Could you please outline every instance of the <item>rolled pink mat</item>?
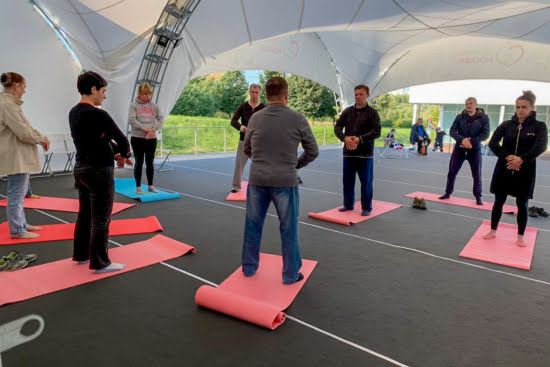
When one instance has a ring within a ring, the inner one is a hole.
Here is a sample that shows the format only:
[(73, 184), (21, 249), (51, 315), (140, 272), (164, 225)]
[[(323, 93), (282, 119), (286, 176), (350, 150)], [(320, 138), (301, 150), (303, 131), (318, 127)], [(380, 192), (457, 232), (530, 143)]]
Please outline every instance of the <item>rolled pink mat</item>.
[(197, 305), (240, 319), (273, 330), (279, 326), (286, 320), (286, 314), (276, 307), (222, 289), (204, 285), (199, 288), (195, 296), (195, 301)]
[(317, 264), (316, 261), (302, 259), (302, 266), (300, 271), (304, 276), (304, 280), (288, 285), (282, 284), (282, 256), (261, 253), (259, 267), (256, 273), (250, 277), (245, 277), (240, 267), (231, 274), (218, 288), (203, 286), (196, 292), (195, 301), (197, 305), (247, 321), (272, 330), (276, 328), (284, 322), (286, 317), (282, 311), (290, 305), (303, 287)]

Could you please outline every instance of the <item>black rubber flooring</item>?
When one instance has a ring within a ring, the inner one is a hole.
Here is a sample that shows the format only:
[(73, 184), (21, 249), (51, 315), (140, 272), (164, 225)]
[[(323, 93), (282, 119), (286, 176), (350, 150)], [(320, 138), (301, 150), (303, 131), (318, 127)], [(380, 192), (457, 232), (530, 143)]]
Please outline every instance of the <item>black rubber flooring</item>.
[[(300, 239), (303, 257), (320, 262), (309, 280), (287, 312), (290, 318), (274, 332), (195, 306), (194, 294), (205, 280), (219, 284), (240, 265), (245, 203), (224, 202), (231, 185), (234, 163), (232, 158), (185, 160), (174, 162), (174, 171), (155, 174), (156, 186), (183, 193), (182, 199), (141, 204), (113, 216), (114, 220), (156, 215), (164, 228), (164, 235), (197, 247), (197, 253), (168, 261), (173, 268), (160, 264), (0, 308), (0, 325), (30, 314), (39, 314), (45, 321), (45, 329), (39, 338), (2, 353), (3, 366), (239, 366), (414, 366), (431, 367), (454, 366), (550, 366), (550, 340), (550, 218), (530, 218), (528, 225), (539, 228), (531, 272), (462, 258), (457, 255), (490, 212), (429, 202), (427, 212), (410, 208), (412, 200), (402, 196), (413, 191), (441, 192), (445, 184), (449, 154), (432, 152), (426, 157), (412, 155), (407, 159), (380, 159), (375, 166), (375, 199), (403, 204), (402, 208), (350, 227), (309, 219), (306, 213), (322, 211), (341, 205), (341, 181), (342, 157), (340, 149), (323, 149), (318, 160), (302, 170)], [(17, 250), (39, 254), (38, 265), (72, 256), (72, 241), (0, 246), (1, 255)], [(77, 198), (71, 176), (32, 179), (33, 190), (38, 195)], [(550, 210), (550, 161), (540, 161), (533, 205)], [(26, 211), (28, 222), (37, 225), (76, 221), (76, 213)], [(261, 251), (280, 254), (277, 217), (267, 216)], [(467, 162), (457, 179), (455, 195), (471, 199), (472, 180)], [(488, 186), (496, 158), (484, 156), (484, 200), (492, 201)], [(152, 234), (113, 237), (120, 246), (150, 238)], [(131, 177), (132, 170), (117, 171), (117, 177)], [(515, 223), (515, 217), (503, 215), (503, 222)], [(10, 284), (0, 284), (2, 292), (10, 292)], [(134, 202), (117, 194), (115, 201)], [(5, 194), (7, 185), (1, 182), (0, 193)], [(2, 209), (0, 221), (7, 220)]]

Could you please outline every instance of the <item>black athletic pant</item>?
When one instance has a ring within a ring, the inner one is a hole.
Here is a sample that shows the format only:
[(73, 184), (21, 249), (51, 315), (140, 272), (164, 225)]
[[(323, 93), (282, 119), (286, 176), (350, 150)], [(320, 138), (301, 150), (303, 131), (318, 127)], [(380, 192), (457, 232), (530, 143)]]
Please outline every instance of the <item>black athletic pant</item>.
[(154, 166), (153, 164), (157, 143), (157, 139), (149, 139), (131, 136), (131, 144), (135, 159), (134, 171), (134, 175), (136, 183), (136, 187), (141, 187), (142, 165), (143, 167), (144, 157), (145, 157), (147, 181), (149, 186), (153, 185)]
[[(522, 198), (516, 198), (516, 203), (518, 210), (517, 218), (518, 230), (518, 235), (524, 235), (527, 223), (528, 217), (528, 199)], [(495, 200), (491, 216), (491, 229), (496, 230), (500, 221), (503, 209), (504, 204), (507, 198), (507, 194), (500, 194), (496, 193), (495, 196)]]
[(114, 195), (114, 167), (96, 167), (85, 164), (77, 163), (74, 172), (75, 181), (78, 187), (79, 195), (79, 211), (76, 223), (74, 235), (74, 243), (73, 260), (78, 261), (90, 260), (90, 269), (101, 269), (111, 264), (108, 255), (108, 247), (109, 227), (113, 205)]

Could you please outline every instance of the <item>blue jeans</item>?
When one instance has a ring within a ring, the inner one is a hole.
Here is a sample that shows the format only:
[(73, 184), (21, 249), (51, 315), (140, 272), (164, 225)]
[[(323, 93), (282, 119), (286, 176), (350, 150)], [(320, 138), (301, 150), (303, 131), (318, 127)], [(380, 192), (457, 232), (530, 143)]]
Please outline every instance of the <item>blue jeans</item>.
[(255, 274), (259, 266), (260, 248), (263, 227), (269, 204), (273, 202), (277, 212), (280, 223), (281, 244), (283, 264), (282, 275), (283, 283), (287, 284), (296, 282), (302, 264), (298, 238), (299, 196), (297, 187), (275, 187), (248, 185), (247, 192), (245, 228), (243, 244), (242, 261), (242, 269), (245, 276), (249, 277)]
[(15, 238), (23, 235), (26, 231), (27, 224), (25, 216), (23, 204), (24, 198), (28, 188), (30, 173), (19, 173), (21, 174), (7, 175), (7, 205), (6, 210), (10, 233), (10, 237)]
[(361, 184), (361, 202), (362, 210), (372, 210), (373, 190), (373, 158), (343, 157), (343, 181), (344, 203), (344, 207), (348, 209), (353, 209), (355, 201), (355, 181), (356, 173), (358, 174)]
[(462, 166), (464, 161), (468, 160), (470, 166), (473, 179), (473, 196), (477, 198), (482, 198), (482, 155), (480, 149), (466, 149), (455, 147), (450, 158), (449, 166), (449, 170), (447, 178), (446, 190), (445, 191), (446, 195), (450, 195), (453, 194), (456, 177)]

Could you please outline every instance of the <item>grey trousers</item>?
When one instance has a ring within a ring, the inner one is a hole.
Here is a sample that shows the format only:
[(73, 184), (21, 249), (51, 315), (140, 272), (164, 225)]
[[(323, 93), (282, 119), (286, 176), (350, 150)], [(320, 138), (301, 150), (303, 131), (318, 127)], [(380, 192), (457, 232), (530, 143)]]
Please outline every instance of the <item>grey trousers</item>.
[(233, 189), (241, 191), (241, 179), (243, 172), (245, 166), (247, 162), (249, 157), (244, 153), (244, 141), (239, 140), (236, 158), (234, 175), (233, 182)]

